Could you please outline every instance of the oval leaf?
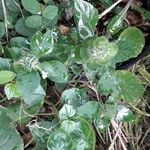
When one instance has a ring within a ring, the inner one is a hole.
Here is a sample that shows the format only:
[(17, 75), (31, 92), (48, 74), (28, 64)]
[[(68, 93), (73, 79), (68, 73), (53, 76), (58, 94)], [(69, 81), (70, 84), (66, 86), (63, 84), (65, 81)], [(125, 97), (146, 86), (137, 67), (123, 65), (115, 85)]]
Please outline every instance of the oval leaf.
[(38, 15), (34, 15), (27, 17), (27, 19), (25, 21), (25, 25), (30, 28), (37, 28), (42, 26), (42, 17)]
[(58, 8), (54, 5), (51, 5), (47, 6), (44, 10), (42, 14), (44, 18), (48, 20), (52, 20), (56, 18), (57, 18), (58, 14)]
[(4, 84), (13, 80), (16, 76), (16, 74), (15, 73), (11, 71), (8, 71), (4, 70), (6, 71), (2, 70), (4, 71), (0, 71), (0, 85), (3, 84)]
[(23, 7), (28, 11), (33, 14), (41, 14), (41, 10), (40, 3), (39, 4), (37, 0), (21, 0)]
[(118, 52), (115, 58), (114, 59), (115, 62), (122, 62), (127, 60), (133, 57), (135, 57), (139, 54), (140, 54), (143, 48), (145, 43), (145, 39), (143, 34), (142, 31), (135, 27), (130, 27), (126, 29), (120, 34), (118, 41)]

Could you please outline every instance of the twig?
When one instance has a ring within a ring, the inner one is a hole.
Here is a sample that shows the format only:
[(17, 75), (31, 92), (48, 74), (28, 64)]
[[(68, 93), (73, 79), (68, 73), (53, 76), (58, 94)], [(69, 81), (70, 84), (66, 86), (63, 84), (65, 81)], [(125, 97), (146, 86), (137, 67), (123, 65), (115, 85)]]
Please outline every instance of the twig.
[(129, 103), (130, 106), (134, 109), (140, 114), (145, 116), (150, 117), (150, 114), (147, 113), (140, 110), (133, 105)]
[(100, 19), (108, 13), (121, 2), (124, 0), (119, 0), (116, 2), (103, 12), (99, 15), (99, 19)]
[(110, 146), (109, 146), (108, 150), (113, 150), (115, 148), (113, 148), (116, 140), (120, 132), (120, 129), (122, 124), (120, 124), (113, 139)]
[[(122, 128), (119, 126), (117, 126), (116, 122), (113, 120), (112, 119), (111, 123), (116, 132), (119, 130), (116, 130)], [(118, 136), (118, 137), (121, 143), (123, 150), (127, 150), (127, 149), (123, 141), (121, 136), (120, 135), (119, 133)], [(121, 132), (122, 133), (120, 129), (119, 132)]]
[(23, 20), (24, 18), (23, 12), (19, 4), (14, 0), (12, 0), (17, 7), (19, 7), (19, 8), (22, 15)]
[(7, 14), (4, 0), (0, 1), (2, 2), (2, 6), (4, 15), (4, 18), (5, 30), (7, 42), (8, 42), (8, 32), (7, 19)]

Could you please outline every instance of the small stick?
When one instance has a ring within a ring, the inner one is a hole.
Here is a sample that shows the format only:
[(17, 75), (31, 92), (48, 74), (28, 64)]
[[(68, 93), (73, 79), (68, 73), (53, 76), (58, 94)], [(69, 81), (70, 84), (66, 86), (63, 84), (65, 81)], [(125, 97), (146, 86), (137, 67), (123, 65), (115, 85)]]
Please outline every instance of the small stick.
[(4, 0), (0, 1), (2, 2), (2, 6), (4, 15), (4, 18), (5, 30), (7, 42), (8, 42), (8, 32), (7, 19), (7, 14), (5, 5)]
[(99, 19), (100, 19), (108, 13), (121, 2), (124, 0), (119, 0), (116, 2), (103, 12), (99, 15)]

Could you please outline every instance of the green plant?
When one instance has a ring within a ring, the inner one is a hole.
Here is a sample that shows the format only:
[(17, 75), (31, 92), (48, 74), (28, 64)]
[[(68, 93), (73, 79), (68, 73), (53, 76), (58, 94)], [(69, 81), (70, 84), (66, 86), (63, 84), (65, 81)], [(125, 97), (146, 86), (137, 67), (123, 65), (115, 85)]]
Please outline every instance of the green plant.
[[(15, 37), (11, 37), (9, 46), (1, 45), (1, 49), (0, 68), (0, 85), (4, 85), (4, 91), (7, 98), (2, 101), (7, 103), (7, 107), (1, 106), (0, 113), (1, 140), (0, 145), (0, 150), (24, 149), (22, 140), (15, 127), (27, 123), (33, 137), (32, 140), (36, 143), (35, 150), (41, 149), (56, 150), (60, 149), (65, 150), (94, 150), (96, 141), (95, 131), (102, 134), (108, 127), (112, 120), (123, 122), (130, 122), (134, 121), (135, 117), (131, 110), (124, 103), (132, 104), (137, 102), (144, 93), (144, 87), (141, 82), (135, 74), (128, 70), (124, 71), (115, 69), (116, 64), (137, 56), (143, 49), (145, 42), (143, 33), (137, 27), (129, 27), (125, 29), (122, 23), (118, 30), (112, 21), (107, 25), (107, 34), (102, 36), (95, 35), (95, 31), (99, 18), (98, 10), (88, 2), (81, 0), (75, 0), (74, 3), (70, 3), (70, 7), (74, 9), (74, 19), (75, 25), (66, 36), (62, 35), (59, 31), (56, 24), (60, 16), (61, 6), (55, 6), (53, 2), (48, 0), (40, 3), (36, 0), (6, 0), (6, 8), (8, 13), (7, 17), (9, 21), (8, 27), (17, 34)], [(54, 104), (49, 104), (55, 115), (49, 116), (49, 120), (36, 121), (30, 119), (35, 117), (45, 102), (44, 97), (45, 97), (48, 83), (46, 79), (53, 81), (56, 89), (62, 92), (60, 99), (61, 103), (57, 108)], [(0, 21), (0, 37), (4, 36), (5, 25)], [(95, 97), (87, 93), (92, 90)], [(105, 101), (101, 98), (104, 96), (107, 97)], [(114, 33), (108, 36), (110, 30)], [(4, 16), (1, 16), (0, 20), (4, 20)], [(71, 88), (65, 89), (66, 85)], [(0, 4), (0, 12), (2, 7)]]

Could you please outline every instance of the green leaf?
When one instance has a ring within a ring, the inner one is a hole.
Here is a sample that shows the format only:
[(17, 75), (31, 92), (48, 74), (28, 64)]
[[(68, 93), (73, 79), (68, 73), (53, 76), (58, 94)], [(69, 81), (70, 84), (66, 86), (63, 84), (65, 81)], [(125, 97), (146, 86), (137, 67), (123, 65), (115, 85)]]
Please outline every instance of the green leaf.
[(53, 31), (48, 31), (43, 35), (41, 32), (37, 32), (32, 38), (30, 43), (31, 49), (33, 52), (33, 53), (37, 55), (37, 57), (42, 57), (51, 53), (54, 47), (54, 38), (52, 32)]
[(13, 80), (16, 76), (16, 74), (14, 72), (10, 71), (3, 70), (1, 71), (0, 72), (0, 85), (4, 84)]
[(46, 150), (47, 148), (47, 140), (52, 131), (53, 126), (52, 122), (45, 121), (37, 122), (36, 121), (33, 123), (28, 125), (30, 132), (31, 130), (32, 135), (32, 139), (35, 143), (35, 146), (33, 150)]
[(29, 43), (27, 39), (23, 37), (14, 37), (10, 39), (10, 43), (11, 47), (15, 47), (24, 48), (28, 48), (29, 47)]
[(69, 134), (70, 134), (75, 130), (76, 130), (78, 125), (76, 124), (79, 124), (71, 120), (65, 120), (63, 121), (62, 122), (60, 128), (61, 128), (66, 132)]
[(108, 32), (112, 35), (114, 35), (120, 31), (123, 27), (123, 23), (124, 17), (121, 17), (123, 16), (119, 14), (117, 15), (111, 19), (111, 20), (107, 26), (107, 32)]
[(108, 63), (108, 61), (109, 61), (117, 54), (118, 50), (118, 48), (116, 44), (112, 42), (109, 42), (107, 38), (103, 36), (101, 37), (97, 37), (96, 39), (92, 39), (86, 40), (82, 43), (80, 50), (80, 55), (83, 59), (84, 64), (85, 62), (94, 66), (96, 65), (100, 65)]
[(90, 124), (85, 120), (81, 118), (77, 118), (72, 121), (70, 120), (64, 120), (62, 123), (60, 128), (64, 130), (69, 136), (70, 134), (70, 138), (72, 138), (73, 142), (73, 148), (71, 149), (76, 150), (95, 150), (95, 133), (91, 125), (92, 124)]
[(135, 57), (139, 54), (140, 54), (143, 48), (145, 43), (145, 39), (143, 33), (138, 28), (134, 27), (130, 27), (126, 29), (120, 34), (120, 35), (118, 39), (118, 52), (114, 59), (115, 62), (122, 62), (127, 60), (133, 57)]
[(118, 105), (116, 106), (117, 112), (115, 119), (119, 121), (126, 122), (128, 122), (133, 121), (134, 117), (134, 116), (131, 110), (123, 105)]
[(40, 68), (46, 73), (47, 73), (48, 78), (53, 81), (55, 82), (62, 83), (66, 83), (68, 79), (68, 74), (66, 69), (64, 65), (60, 62), (56, 60), (52, 60), (54, 61), (44, 62), (40, 64)]
[(59, 150), (57, 149), (66, 150), (71, 150), (72, 148), (73, 143), (72, 139), (69, 134), (67, 134), (64, 130), (60, 129), (58, 130), (57, 130), (51, 134), (47, 142), (47, 146), (48, 150)]
[(0, 42), (0, 56), (3, 54), (4, 50), (2, 44)]
[(58, 16), (56, 17), (52, 20), (48, 20), (43, 17), (42, 20), (42, 27), (44, 28), (49, 27), (50, 29), (54, 29), (54, 27), (56, 24), (58, 20)]
[(73, 107), (73, 106), (66, 104), (60, 109), (59, 114), (59, 118), (62, 120), (64, 120), (74, 116), (76, 112), (76, 111)]
[(54, 5), (50, 5), (48, 6), (44, 9), (42, 14), (44, 18), (48, 20), (52, 20), (56, 18), (57, 18), (58, 14), (58, 8)]
[(23, 102), (19, 101), (15, 102), (17, 103), (12, 104), (6, 108), (8, 109), (5, 110), (5, 112), (7, 115), (8, 116), (12, 119), (13, 122), (16, 122), (20, 124), (21, 125), (28, 122), (34, 115), (37, 115), (43, 104), (42, 103), (38, 103), (32, 106), (29, 106)]
[[(94, 124), (96, 128), (100, 133), (104, 133), (104, 130), (105, 132), (108, 128), (110, 124), (110, 117), (106, 114), (101, 113), (99, 114), (95, 117)], [(105, 109), (104, 112), (106, 111)]]
[(129, 102), (134, 102), (140, 98), (143, 94), (144, 92), (144, 88), (141, 82), (135, 75), (128, 71), (115, 71), (114, 73), (106, 72), (101, 78), (98, 85), (98, 89), (101, 95), (102, 94), (108, 95), (110, 94), (112, 95), (108, 98), (111, 100), (115, 100), (122, 99)]
[(37, 28), (42, 26), (42, 17), (38, 15), (34, 15), (27, 17), (27, 19), (25, 21), (25, 25), (30, 28)]
[(23, 7), (32, 14), (41, 14), (41, 9), (40, 2), (39, 4), (37, 0), (21, 0)]
[(20, 5), (20, 1), (18, 0), (6, 0), (6, 4), (7, 8), (10, 8), (8, 9), (14, 12), (20, 12), (20, 7), (19, 9)]
[(5, 86), (4, 90), (6, 95), (9, 100), (12, 98), (16, 98), (20, 96), (18, 90), (16, 86), (16, 84), (12, 83), (7, 83)]
[(99, 107), (99, 103), (95, 101), (91, 101), (87, 102), (87, 103), (83, 105), (78, 108), (77, 109), (77, 114), (82, 117), (84, 118), (93, 119), (94, 119), (94, 118), (98, 112)]
[(5, 26), (3, 22), (0, 22), (0, 38), (4, 36), (5, 32)]
[(16, 130), (17, 129), (12, 128), (10, 125), (11, 121), (9, 117), (7, 116), (6, 115), (4, 112), (3, 113), (1, 109), (0, 111), (0, 130), (1, 128), (0, 133), (0, 150), (23, 150), (24, 148), (22, 139), (19, 134)]
[(0, 56), (0, 71), (5, 70), (11, 70), (12, 66), (11, 60), (10, 59), (2, 58)]
[(25, 25), (25, 19), (22, 18), (18, 20), (15, 26), (15, 30), (20, 34), (24, 36), (28, 36), (26, 37), (30, 36), (30, 37), (37, 31), (35, 29), (29, 28)]
[(75, 21), (78, 27), (78, 28), (81, 38), (85, 39), (89, 37), (92, 37), (94, 34), (95, 28), (97, 24), (98, 20), (98, 12), (96, 8), (94, 8), (94, 6), (90, 4), (90, 3), (83, 0), (75, 0), (74, 3), (74, 7)]
[(16, 81), (17, 87), (21, 97), (22, 97), (25, 103), (31, 106), (37, 104), (37, 103), (41, 103), (43, 100), (45, 95), (45, 91), (44, 90), (40, 84), (40, 77), (38, 73), (39, 72), (33, 71), (31, 72), (21, 72), (17, 74), (17, 78)]
[(113, 0), (101, 0), (102, 5), (104, 8), (108, 8), (109, 7), (113, 4)]
[(89, 101), (89, 98), (85, 90), (84, 89), (74, 88), (70, 88), (72, 89), (68, 89), (66, 90), (62, 93), (61, 98), (60, 97), (62, 103), (65, 104), (65, 103), (70, 105), (74, 107), (75, 108), (77, 108)]

